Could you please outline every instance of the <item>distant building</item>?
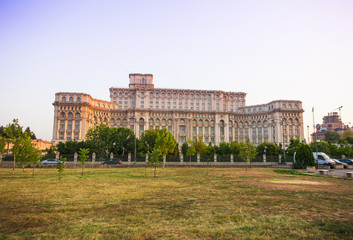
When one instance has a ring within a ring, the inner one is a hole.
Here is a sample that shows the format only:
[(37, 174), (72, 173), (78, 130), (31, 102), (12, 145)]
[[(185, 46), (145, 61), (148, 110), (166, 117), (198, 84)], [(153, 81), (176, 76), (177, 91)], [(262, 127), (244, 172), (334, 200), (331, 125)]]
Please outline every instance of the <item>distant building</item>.
[(205, 143), (219, 144), (221, 142), (244, 141), (249, 139), (256, 145), (265, 141), (288, 144), (291, 137), (303, 139), (303, 115), (302, 102), (293, 100), (277, 100), (269, 103), (251, 106), (246, 106), (246, 92), (229, 92), (214, 90), (168, 89), (154, 88), (153, 74), (130, 74), (129, 88), (110, 88), (110, 101), (106, 101), (95, 99), (84, 93), (60, 92), (55, 94), (54, 112), (53, 143), (69, 140), (83, 140), (88, 130), (100, 124), (104, 124), (113, 127), (124, 127), (133, 129), (138, 138), (144, 130), (153, 128), (166, 129), (172, 133), (180, 145), (190, 139), (201, 137)]
[(323, 140), (327, 140), (326, 139), (325, 135), (327, 131), (335, 132), (341, 135), (342, 137), (343, 132), (348, 129), (349, 129), (348, 125), (344, 125), (344, 124), (341, 119), (341, 118), (337, 112), (332, 112), (327, 115), (323, 117), (323, 123), (316, 126), (316, 132), (312, 134), (311, 133), (312, 139), (314, 142), (316, 138), (319, 141)]

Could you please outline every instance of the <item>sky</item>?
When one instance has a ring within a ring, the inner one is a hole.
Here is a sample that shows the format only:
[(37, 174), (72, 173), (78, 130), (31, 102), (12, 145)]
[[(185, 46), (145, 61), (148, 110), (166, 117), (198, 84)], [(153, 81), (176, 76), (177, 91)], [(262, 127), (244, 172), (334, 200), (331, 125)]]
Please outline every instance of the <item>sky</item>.
[(349, 0), (248, 0), (244, 1), (234, 0), (177, 0), (124, 1), (114, 0), (63, 0), (57, 1), (37, 0), (0, 0), (0, 125), (7, 125), (16, 117), (24, 127), (29, 126), (39, 138), (52, 141), (54, 110), (53, 104), (56, 92), (82, 92), (90, 94), (94, 98), (109, 100), (109, 87), (128, 87), (130, 73), (153, 73), (155, 88), (166, 88), (221, 90), (247, 93), (247, 105), (262, 104), (281, 99), (303, 101), (305, 138), (308, 124), (312, 133), (313, 123), (312, 107), (315, 109), (315, 123), (321, 123), (323, 116), (341, 106), (343, 123), (353, 123), (353, 103), (351, 93), (353, 89), (353, 1)]

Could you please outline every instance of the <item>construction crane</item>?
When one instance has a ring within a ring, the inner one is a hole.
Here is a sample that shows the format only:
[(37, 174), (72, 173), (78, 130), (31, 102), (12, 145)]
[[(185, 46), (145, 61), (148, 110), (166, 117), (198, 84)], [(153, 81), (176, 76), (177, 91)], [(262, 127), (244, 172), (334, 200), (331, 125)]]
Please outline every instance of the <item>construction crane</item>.
[(339, 115), (341, 119), (341, 109), (344, 107), (342, 106), (339, 107), (332, 110), (333, 112), (337, 110), (339, 110)]

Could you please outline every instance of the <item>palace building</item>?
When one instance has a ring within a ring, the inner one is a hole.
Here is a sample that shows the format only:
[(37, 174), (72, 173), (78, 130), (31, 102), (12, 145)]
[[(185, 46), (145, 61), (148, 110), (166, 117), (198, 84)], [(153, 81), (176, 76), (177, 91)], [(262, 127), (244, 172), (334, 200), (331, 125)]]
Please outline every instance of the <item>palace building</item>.
[(156, 128), (161, 129), (166, 129), (172, 133), (180, 145), (189, 139), (195, 140), (200, 137), (207, 144), (211, 143), (217, 145), (221, 142), (244, 141), (248, 139), (256, 145), (266, 141), (288, 145), (291, 138), (297, 138), (304, 139), (303, 126), (303, 115), (302, 102), (295, 100), (276, 100), (265, 104), (246, 106), (246, 92), (230, 92), (214, 90), (170, 89), (154, 88), (153, 74), (130, 74), (129, 88), (110, 88), (110, 101), (106, 101), (92, 98), (88, 93), (60, 92), (55, 94), (54, 112), (53, 143), (69, 140), (84, 140), (88, 130), (100, 124), (104, 124), (113, 127), (122, 127), (131, 128), (138, 138), (144, 130)]

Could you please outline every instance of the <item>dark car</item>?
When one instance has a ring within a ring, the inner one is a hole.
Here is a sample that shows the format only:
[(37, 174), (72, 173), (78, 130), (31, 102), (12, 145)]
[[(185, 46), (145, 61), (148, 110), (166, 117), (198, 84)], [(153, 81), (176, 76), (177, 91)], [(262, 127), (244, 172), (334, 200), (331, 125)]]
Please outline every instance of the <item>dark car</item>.
[(338, 161), (345, 163), (349, 165), (353, 165), (353, 160), (347, 159), (341, 159)]
[(117, 164), (121, 164), (121, 160), (117, 158), (112, 158), (114, 159), (108, 159), (102, 162), (102, 164), (110, 164), (108, 165)]

